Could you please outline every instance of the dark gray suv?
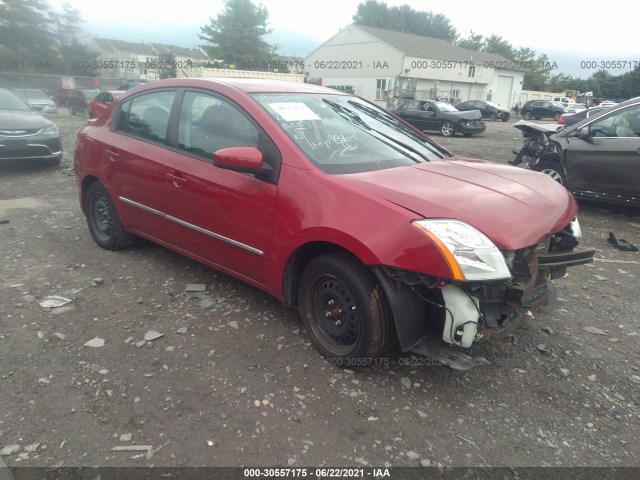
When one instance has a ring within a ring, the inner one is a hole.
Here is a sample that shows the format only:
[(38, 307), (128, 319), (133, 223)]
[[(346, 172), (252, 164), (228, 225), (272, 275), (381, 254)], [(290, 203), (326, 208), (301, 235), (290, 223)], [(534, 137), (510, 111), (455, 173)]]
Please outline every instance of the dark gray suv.
[(533, 118), (537, 119), (546, 118), (551, 118), (557, 122), (563, 114), (568, 112), (568, 109), (560, 102), (554, 102), (546, 100), (530, 100), (524, 104), (521, 110), (521, 115), (528, 120)]

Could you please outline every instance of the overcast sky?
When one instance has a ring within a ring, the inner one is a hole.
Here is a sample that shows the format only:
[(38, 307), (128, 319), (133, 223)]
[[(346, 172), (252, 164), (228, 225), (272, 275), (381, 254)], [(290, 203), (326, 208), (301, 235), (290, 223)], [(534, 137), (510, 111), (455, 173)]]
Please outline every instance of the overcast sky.
[[(517, 47), (531, 47), (539, 53), (547, 53), (550, 60), (558, 63), (559, 71), (586, 78), (592, 71), (581, 67), (582, 61), (640, 61), (639, 29), (637, 12), (625, 15), (617, 9), (608, 14), (606, 4), (601, 1), (559, 2), (555, 0), (537, 0), (533, 2), (489, 0), (465, 0), (430, 2), (423, 0), (386, 0), (389, 6), (408, 4), (416, 10), (430, 10), (448, 17), (461, 36), (466, 37), (470, 30), (488, 36), (495, 34), (500, 35)], [(159, 42), (187, 46), (199, 45), (198, 30), (223, 9), (224, 0), (111, 0), (104, 2), (89, 0), (66, 0), (80, 11), (85, 21), (84, 27), (94, 36), (142, 42)], [(304, 56), (350, 23), (360, 0), (265, 0), (261, 2), (270, 14), (270, 26), (273, 30), (271, 41), (278, 44), (283, 54)], [(623, 3), (628, 14), (635, 3), (629, 0)], [(51, 4), (56, 7), (62, 4), (62, 0), (51, 0)], [(625, 70), (610, 70), (612, 74), (622, 74)]]

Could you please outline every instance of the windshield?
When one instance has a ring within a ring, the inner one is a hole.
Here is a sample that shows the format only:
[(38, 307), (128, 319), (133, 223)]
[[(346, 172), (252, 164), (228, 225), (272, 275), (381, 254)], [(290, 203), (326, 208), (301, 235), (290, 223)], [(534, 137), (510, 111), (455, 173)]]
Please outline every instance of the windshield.
[(16, 95), (8, 91), (4, 90), (0, 90), (0, 109), (5, 110), (22, 111), (29, 112), (34, 110), (28, 105)]
[(251, 95), (274, 119), (292, 140), (314, 164), (327, 173), (353, 173), (385, 169), (442, 159), (448, 154), (380, 108), (357, 97), (344, 95), (287, 93), (261, 93)]

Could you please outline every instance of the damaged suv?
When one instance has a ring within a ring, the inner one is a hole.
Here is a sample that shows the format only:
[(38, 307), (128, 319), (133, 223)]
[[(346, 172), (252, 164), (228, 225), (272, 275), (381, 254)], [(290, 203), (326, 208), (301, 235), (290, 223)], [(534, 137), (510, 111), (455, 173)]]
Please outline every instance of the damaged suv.
[(74, 162), (80, 200), (92, 236), (101, 247), (114, 250), (129, 247), (139, 235), (244, 280), (297, 308), (316, 349), (336, 365), (365, 365), (399, 345), (402, 350), (430, 356), (457, 368), (470, 368), (474, 362), (447, 344), (463, 348), (515, 329), (529, 309), (548, 304), (554, 293), (551, 279), (562, 277), (567, 268), (592, 261), (593, 250), (578, 247), (581, 236), (573, 195), (547, 175), (485, 161), (455, 157), (414, 128), (362, 98), (313, 85), (250, 79), (171, 79), (146, 84), (123, 94), (100, 118), (78, 131)]

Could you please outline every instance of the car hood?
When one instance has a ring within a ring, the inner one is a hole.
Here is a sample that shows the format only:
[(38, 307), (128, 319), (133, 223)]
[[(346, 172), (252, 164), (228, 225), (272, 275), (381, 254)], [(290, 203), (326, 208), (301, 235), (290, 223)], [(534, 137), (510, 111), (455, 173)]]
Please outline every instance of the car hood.
[(53, 123), (36, 112), (24, 112), (5, 110), (0, 110), (0, 130), (13, 130), (30, 129), (43, 128)]
[(546, 234), (560, 230), (577, 215), (577, 204), (570, 193), (547, 175), (519, 168), (482, 161), (455, 157), (453, 159), (416, 165), (341, 176), (341, 180), (426, 218), (449, 218), (461, 220), (474, 226), (483, 232), (501, 249), (514, 250), (539, 243)]

